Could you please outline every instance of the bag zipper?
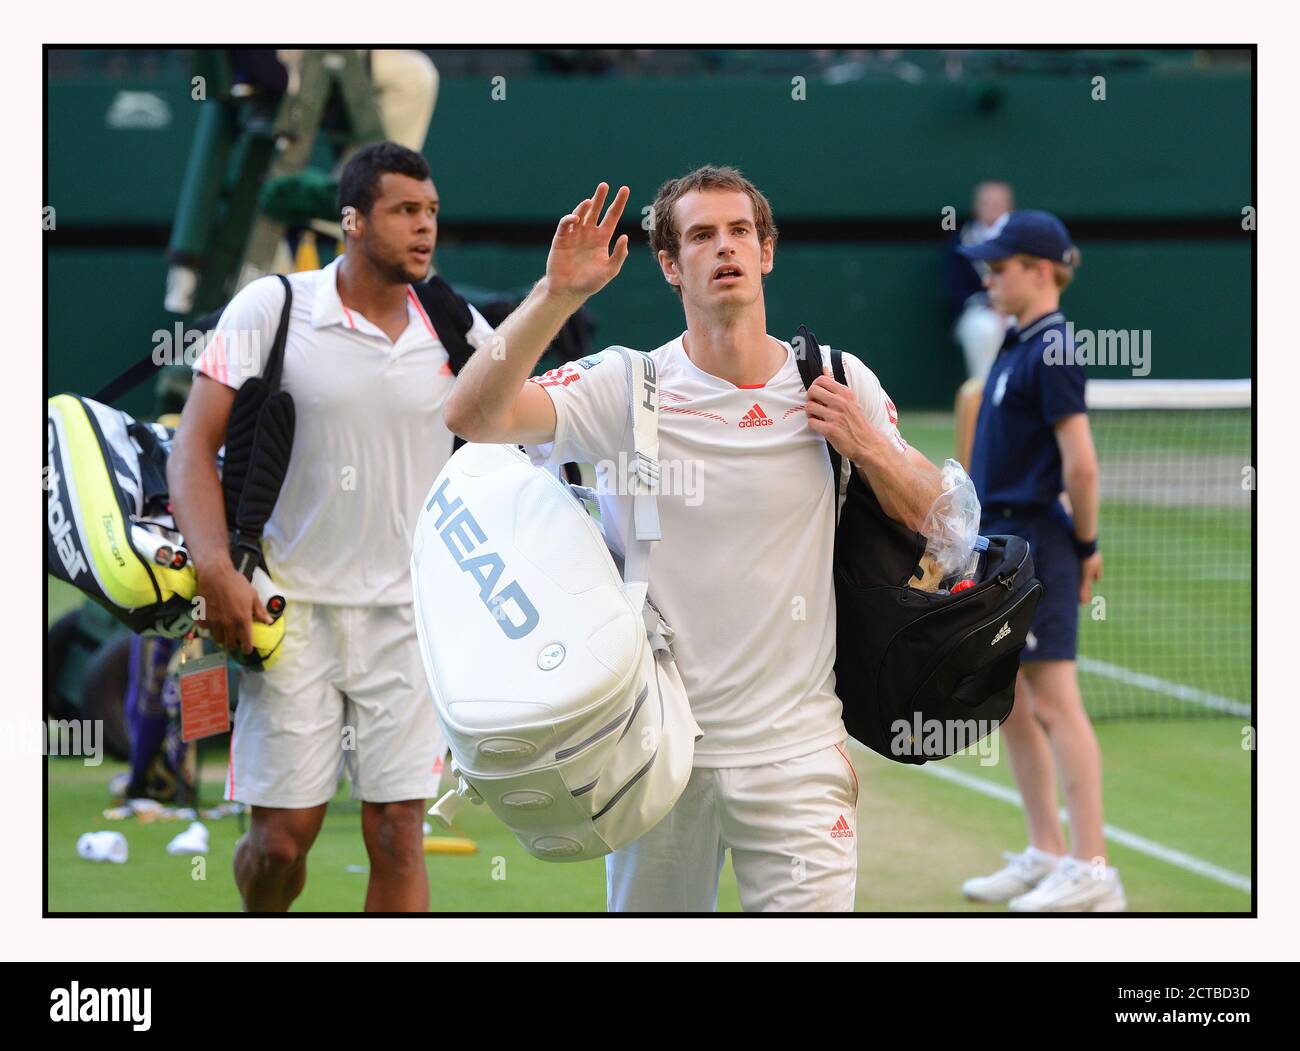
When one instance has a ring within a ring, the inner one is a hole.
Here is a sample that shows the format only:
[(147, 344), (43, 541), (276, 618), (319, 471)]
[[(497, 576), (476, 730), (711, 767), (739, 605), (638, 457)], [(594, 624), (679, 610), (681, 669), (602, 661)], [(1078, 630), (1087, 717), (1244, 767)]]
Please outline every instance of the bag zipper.
[[(946, 608), (950, 605), (963, 602), (999, 585), (1005, 588), (1009, 593), (1013, 593), (1015, 589), (1015, 580), (1019, 577), (1027, 559), (1023, 559), (1011, 573), (998, 573), (994, 579), (984, 581), (974, 587), (961, 592), (958, 596), (937, 596), (950, 599), (935, 610)], [(918, 592), (919, 595), (935, 596), (934, 592)], [(904, 585), (905, 591), (916, 591), (918, 590)]]
[[(1015, 589), (1015, 581), (1024, 567), (1027, 558), (1021, 561), (1012, 573), (1006, 575), (998, 574), (995, 579), (986, 581), (961, 593), (959, 597), (947, 596), (949, 601), (933, 608), (922, 614), (891, 636), (884, 648), (888, 649), (902, 632), (911, 628), (930, 616), (943, 612), (955, 605), (982, 594), (993, 587), (1000, 586), (1005, 587), (1009, 594), (1013, 594)], [(934, 593), (918, 592), (918, 594), (928, 596)], [(915, 590), (904, 585), (903, 591)]]

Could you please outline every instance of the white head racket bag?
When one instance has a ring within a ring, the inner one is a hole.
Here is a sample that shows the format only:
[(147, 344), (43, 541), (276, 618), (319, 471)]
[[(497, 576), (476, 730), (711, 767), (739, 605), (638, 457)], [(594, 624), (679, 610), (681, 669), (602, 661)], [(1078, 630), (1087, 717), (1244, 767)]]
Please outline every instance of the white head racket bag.
[(640, 353), (619, 348), (629, 375), (628, 433), (639, 471), (633, 482), (633, 523), (622, 577), (584, 500), (595, 495), (537, 467), (515, 446), (466, 444), (453, 455), (435, 482), (415, 528), (411, 563), (417, 631), (438, 717), (449, 743), (461, 785), (429, 811), (445, 821), (453, 795), (486, 802), (532, 855), (544, 860), (575, 861), (599, 857), (638, 838), (666, 815), (683, 791), (692, 769), (694, 742), (700, 735), (670, 649), (672, 631), (646, 599), (650, 545), (661, 536), (653, 486), (658, 474), (657, 399), (653, 362)]

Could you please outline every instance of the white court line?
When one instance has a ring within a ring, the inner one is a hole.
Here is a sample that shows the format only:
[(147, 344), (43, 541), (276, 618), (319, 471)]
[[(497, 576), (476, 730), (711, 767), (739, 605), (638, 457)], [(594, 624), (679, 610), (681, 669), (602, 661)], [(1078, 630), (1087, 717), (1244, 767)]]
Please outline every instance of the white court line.
[(1248, 718), (1252, 715), (1250, 705), (1228, 698), (1095, 659), (1079, 655), (1076, 661), (1080, 670), (1119, 681), (1137, 687), (1209, 708)]
[[(1252, 883), (1250, 877), (1244, 876), (1109, 824), (1105, 824), (1102, 830), (1106, 839), (1185, 870), (1247, 893), (1251, 893)], [(918, 768), (936, 777), (973, 790), (1019, 807), (1023, 805), (1019, 793), (1014, 789), (932, 762)], [(1063, 808), (1059, 813), (1063, 823), (1069, 820)]]

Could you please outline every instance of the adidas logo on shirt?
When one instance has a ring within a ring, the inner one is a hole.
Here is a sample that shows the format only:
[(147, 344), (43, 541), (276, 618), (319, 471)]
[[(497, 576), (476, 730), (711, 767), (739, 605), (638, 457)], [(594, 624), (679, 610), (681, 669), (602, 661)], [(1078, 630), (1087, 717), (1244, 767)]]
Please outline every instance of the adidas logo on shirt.
[(769, 426), (773, 424), (773, 420), (767, 416), (759, 405), (755, 404), (751, 409), (739, 422), (739, 426), (743, 428), (746, 427)]
[(831, 829), (830, 834), (832, 838), (851, 838), (855, 835), (853, 831), (842, 814), (841, 814), (836, 822)]

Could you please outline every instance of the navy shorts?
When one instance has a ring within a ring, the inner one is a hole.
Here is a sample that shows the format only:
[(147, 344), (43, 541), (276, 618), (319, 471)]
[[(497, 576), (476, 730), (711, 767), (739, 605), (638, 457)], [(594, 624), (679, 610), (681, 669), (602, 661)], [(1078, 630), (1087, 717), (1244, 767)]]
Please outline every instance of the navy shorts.
[(1059, 502), (1050, 510), (1032, 516), (991, 509), (981, 523), (981, 534), (1013, 534), (1028, 540), (1034, 564), (1034, 570), (1044, 589), (1033, 619), (1026, 644), (1021, 654), (1021, 662), (1076, 659), (1079, 609), (1078, 596), (1081, 563), (1073, 547), (1073, 522)]

